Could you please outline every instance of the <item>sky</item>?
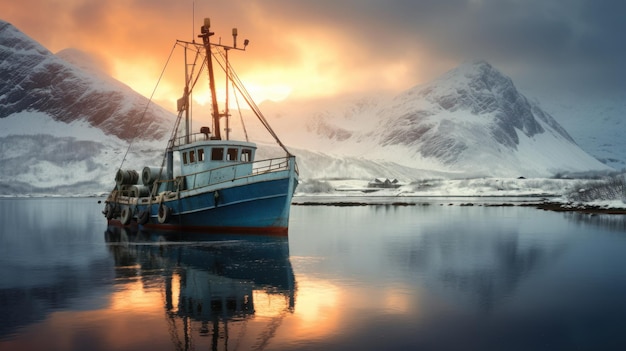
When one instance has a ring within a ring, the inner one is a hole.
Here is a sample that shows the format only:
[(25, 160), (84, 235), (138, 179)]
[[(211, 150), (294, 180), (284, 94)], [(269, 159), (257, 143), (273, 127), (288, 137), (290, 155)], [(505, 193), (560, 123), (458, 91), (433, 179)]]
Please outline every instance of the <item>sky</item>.
[[(215, 37), (230, 45), (232, 27), (238, 27), (240, 45), (245, 37), (251, 41), (246, 51), (231, 53), (231, 61), (256, 100), (272, 99), (324, 97), (385, 91), (398, 92), (429, 81), (466, 61), (484, 59), (513, 79), (517, 86), (531, 95), (572, 91), (602, 94), (626, 90), (626, 42), (623, 37), (626, 32), (626, 1), (610, 0), (231, 0), (21, 0), (0, 2), (0, 18), (10, 23), (54, 53), (67, 48), (75, 48), (89, 53), (104, 71), (149, 97), (154, 89), (176, 39), (191, 40), (197, 35), (203, 17), (210, 17)], [(182, 95), (182, 79), (168, 73), (160, 84), (154, 100), (171, 100)]]

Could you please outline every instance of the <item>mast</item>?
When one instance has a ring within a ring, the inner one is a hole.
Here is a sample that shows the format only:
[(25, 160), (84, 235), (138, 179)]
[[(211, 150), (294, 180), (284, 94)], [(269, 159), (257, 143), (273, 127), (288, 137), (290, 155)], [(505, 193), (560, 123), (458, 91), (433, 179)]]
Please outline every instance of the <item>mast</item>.
[[(217, 44), (210, 44), (210, 37), (216, 33), (210, 32), (210, 18), (204, 18), (204, 24), (201, 28), (201, 33), (198, 37), (202, 38), (204, 47), (206, 51), (206, 57), (209, 75), (209, 81), (211, 93), (213, 114), (212, 112), (214, 132), (214, 139), (221, 140), (220, 121), (220, 117), (226, 117), (226, 140), (228, 140), (230, 131), (229, 120), (229, 90), (228, 86), (231, 81), (230, 65), (228, 61), (228, 52), (233, 49), (243, 51), (245, 51), (246, 47), (249, 43), (248, 39), (244, 40), (243, 48), (237, 48), (237, 39), (238, 33), (237, 28), (232, 28), (233, 46), (222, 45), (221, 42)], [(224, 68), (226, 75), (226, 93), (225, 110), (223, 114), (220, 114), (219, 112), (215, 87), (215, 83), (211, 46), (215, 46), (223, 48), (225, 52), (225, 64)]]
[(212, 62), (212, 57), (210, 40), (210, 36), (214, 35), (214, 33), (210, 31), (210, 21), (209, 17), (204, 19), (204, 24), (201, 28), (201, 34), (198, 36), (203, 39), (203, 43), (206, 51), (206, 57), (208, 69), (209, 77), (209, 81), (211, 93), (212, 101), (212, 110), (213, 128), (214, 138), (221, 141), (220, 124), (220, 118), (217, 100), (215, 85), (214, 72)]
[[(228, 56), (229, 48), (225, 48), (225, 71), (226, 75), (225, 84), (225, 109), (224, 114), (226, 121), (226, 126), (225, 130), (226, 134), (226, 140), (229, 140), (230, 129), (229, 120), (229, 86), (230, 81), (229, 68)], [(236, 36), (236, 30), (234, 27), (233, 31), (233, 35)]]
[(185, 74), (184, 102), (185, 118), (185, 142), (187, 145), (190, 141), (190, 117), (189, 110), (190, 106), (189, 101), (189, 79), (187, 55), (187, 50), (184, 50)]

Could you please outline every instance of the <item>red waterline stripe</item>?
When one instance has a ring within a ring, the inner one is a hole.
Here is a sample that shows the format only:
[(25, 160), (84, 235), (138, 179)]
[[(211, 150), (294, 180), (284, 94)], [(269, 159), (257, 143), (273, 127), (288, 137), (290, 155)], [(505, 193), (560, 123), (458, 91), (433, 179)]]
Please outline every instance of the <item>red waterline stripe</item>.
[[(143, 228), (148, 230), (171, 231), (197, 232), (211, 234), (246, 234), (257, 235), (280, 236), (288, 236), (288, 227), (228, 227), (206, 226), (187, 226), (171, 224), (158, 224), (150, 223), (142, 226)], [(122, 228), (129, 228), (135, 230), (139, 229), (139, 226), (136, 221), (131, 222), (130, 224), (125, 226), (118, 219), (112, 219), (107, 222), (110, 225)]]

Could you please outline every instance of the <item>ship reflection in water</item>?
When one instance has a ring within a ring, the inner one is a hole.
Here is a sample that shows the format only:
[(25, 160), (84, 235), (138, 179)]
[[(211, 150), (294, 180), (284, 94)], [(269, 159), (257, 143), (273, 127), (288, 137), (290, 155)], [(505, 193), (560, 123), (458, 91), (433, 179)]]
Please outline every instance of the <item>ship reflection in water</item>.
[[(114, 256), (116, 281), (120, 286), (120, 297), (127, 303), (135, 297), (141, 297), (137, 303), (151, 310), (156, 306), (163, 306), (170, 336), (175, 348), (180, 350), (209, 348), (215, 350), (239, 347), (261, 349), (268, 343), (285, 317), (293, 312), (295, 303), (295, 284), (294, 275), (289, 259), (289, 246), (286, 238), (256, 236), (241, 238), (227, 236), (137, 232), (131, 233), (119, 228), (110, 228), (105, 234), (109, 249)], [(138, 311), (138, 306), (133, 306), (134, 314)], [(152, 301), (161, 298), (163, 302)], [(144, 339), (142, 345), (147, 345)]]

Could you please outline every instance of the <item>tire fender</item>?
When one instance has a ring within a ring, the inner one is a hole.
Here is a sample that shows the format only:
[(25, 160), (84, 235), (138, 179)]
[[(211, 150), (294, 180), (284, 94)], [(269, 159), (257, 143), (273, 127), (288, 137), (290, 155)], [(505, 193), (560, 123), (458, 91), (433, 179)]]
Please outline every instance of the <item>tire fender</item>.
[(124, 206), (121, 211), (120, 218), (121, 223), (124, 225), (128, 225), (131, 221), (133, 214), (133, 212), (130, 207), (126, 206)]
[(106, 212), (105, 214), (107, 219), (109, 220), (113, 218), (115, 210), (115, 205), (111, 203), (107, 203), (105, 210)]
[(159, 207), (158, 212), (158, 222), (162, 224), (164, 223), (168, 223), (170, 221), (171, 213), (171, 209), (165, 205), (161, 204)]
[(148, 209), (141, 211), (138, 216), (138, 223), (142, 225), (146, 224), (148, 221), (150, 217), (150, 213)]

